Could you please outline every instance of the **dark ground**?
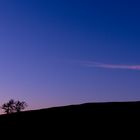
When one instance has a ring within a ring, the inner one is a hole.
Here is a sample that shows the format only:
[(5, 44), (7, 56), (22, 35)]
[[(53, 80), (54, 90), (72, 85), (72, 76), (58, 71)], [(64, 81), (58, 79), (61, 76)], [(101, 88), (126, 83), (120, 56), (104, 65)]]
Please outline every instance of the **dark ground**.
[(57, 133), (55, 132), (59, 132), (59, 134), (64, 136), (65, 132), (70, 134), (66, 137), (76, 134), (78, 134), (80, 137), (83, 133), (87, 132), (91, 134), (89, 135), (100, 133), (99, 137), (101, 134), (102, 136), (102, 132), (108, 131), (109, 134), (113, 129), (116, 133), (122, 132), (127, 129), (133, 130), (137, 128), (138, 126), (137, 130), (139, 130), (140, 125), (140, 102), (119, 102), (117, 103), (90, 103), (78, 105), (73, 105), (69, 106), (52, 108), (25, 112), (17, 113), (9, 115), (1, 115), (0, 118), (0, 127), (4, 130), (12, 131), (14, 130), (16, 132), (20, 130), (23, 131), (31, 133), (31, 131), (33, 131), (35, 135), (40, 132), (41, 132), (46, 135), (51, 135), (49, 134), (53, 132), (52, 138)]

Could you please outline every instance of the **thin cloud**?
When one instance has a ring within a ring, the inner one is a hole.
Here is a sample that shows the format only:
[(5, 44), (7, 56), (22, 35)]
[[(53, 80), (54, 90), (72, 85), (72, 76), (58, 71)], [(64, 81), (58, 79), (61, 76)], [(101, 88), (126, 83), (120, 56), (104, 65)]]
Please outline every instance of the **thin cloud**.
[(121, 69), (134, 70), (140, 70), (140, 65), (128, 65), (122, 64), (124, 65), (113, 64), (99, 63), (97, 62), (87, 61), (82, 63), (84, 64), (84, 65), (88, 67), (95, 67), (100, 68), (113, 69)]

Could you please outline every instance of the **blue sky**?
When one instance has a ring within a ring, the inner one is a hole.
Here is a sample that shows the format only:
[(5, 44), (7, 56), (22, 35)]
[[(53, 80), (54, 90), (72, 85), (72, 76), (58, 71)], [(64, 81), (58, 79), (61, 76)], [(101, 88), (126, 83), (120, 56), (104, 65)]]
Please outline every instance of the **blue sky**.
[[(140, 80), (140, 26), (140, 2), (137, 0), (114, 0), (100, 0), (96, 1), (92, 0), (38, 0), (7, 0), (3, 1), (0, 1), (0, 71), (0, 102), (2, 103), (11, 98), (13, 98), (27, 101), (31, 108), (35, 109), (38, 108), (87, 102), (104, 101), (117, 101), (140, 100), (140, 90), (139, 86)], [(89, 66), (89, 62), (93, 64)], [(100, 65), (92, 65), (97, 63)]]

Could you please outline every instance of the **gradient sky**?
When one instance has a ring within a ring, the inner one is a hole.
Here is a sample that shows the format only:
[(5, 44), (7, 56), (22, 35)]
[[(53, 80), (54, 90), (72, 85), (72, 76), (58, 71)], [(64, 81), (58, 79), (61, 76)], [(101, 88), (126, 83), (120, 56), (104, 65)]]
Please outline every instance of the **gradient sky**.
[(140, 4), (139, 0), (58, 0), (0, 0), (0, 104), (12, 98), (16, 99), (25, 100), (28, 104), (30, 109), (34, 109), (48, 107), (63, 105), (85, 103), (83, 102), (117, 101), (140, 100)]

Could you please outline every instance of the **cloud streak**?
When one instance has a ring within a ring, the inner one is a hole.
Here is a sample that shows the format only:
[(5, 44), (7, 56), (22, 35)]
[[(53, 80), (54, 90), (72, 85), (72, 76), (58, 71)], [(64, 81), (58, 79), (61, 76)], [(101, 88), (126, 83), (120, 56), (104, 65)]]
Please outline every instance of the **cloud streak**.
[(124, 65), (113, 64), (99, 63), (97, 62), (87, 61), (82, 63), (84, 64), (84, 65), (88, 67), (95, 67), (99, 68), (112, 69), (123, 69), (126, 70), (124, 69), (129, 70), (140, 70), (140, 65), (128, 65), (122, 64)]

